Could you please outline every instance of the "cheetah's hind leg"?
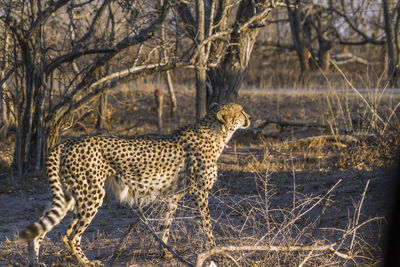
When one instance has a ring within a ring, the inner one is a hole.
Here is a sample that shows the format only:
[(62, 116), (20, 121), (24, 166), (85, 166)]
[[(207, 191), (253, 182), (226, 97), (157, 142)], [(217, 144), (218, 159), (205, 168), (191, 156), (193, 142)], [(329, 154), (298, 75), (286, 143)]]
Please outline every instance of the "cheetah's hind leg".
[(43, 267), (47, 266), (45, 264), (38, 261), (39, 257), (39, 252), (40, 244), (44, 236), (45, 235), (41, 235), (28, 242), (28, 266), (31, 267)]
[[(101, 261), (91, 261), (86, 257), (81, 248), (81, 238), (83, 233), (91, 222), (100, 207), (101, 207), (105, 193), (104, 184), (101, 184), (97, 187), (87, 185), (85, 189), (88, 193), (86, 196), (87, 200), (83, 201), (77, 201), (76, 206), (74, 212), (74, 216), (70, 224), (65, 236), (63, 237), (63, 241), (67, 248), (76, 259), (80, 265), (87, 266), (103, 266)], [(76, 192), (74, 192), (75, 195), (80, 195)], [(92, 205), (88, 205), (89, 202)], [(93, 192), (97, 192), (96, 194)]]
[[(170, 229), (174, 216), (175, 213), (177, 209), (179, 200), (182, 198), (182, 194), (175, 194), (177, 195), (173, 195), (170, 199), (168, 199), (167, 205), (162, 224), (160, 227), (161, 233), (161, 240), (166, 244), (167, 244), (169, 236)], [(163, 246), (161, 247), (162, 251), (161, 256), (164, 258), (172, 258), (172, 254), (164, 247)]]

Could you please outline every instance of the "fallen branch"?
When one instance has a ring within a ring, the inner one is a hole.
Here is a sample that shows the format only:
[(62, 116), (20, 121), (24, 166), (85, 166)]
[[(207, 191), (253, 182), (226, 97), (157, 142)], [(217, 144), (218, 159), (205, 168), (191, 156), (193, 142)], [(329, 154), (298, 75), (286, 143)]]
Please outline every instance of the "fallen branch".
[[(332, 130), (330, 129), (332, 129), (331, 125), (323, 124), (308, 122), (298, 122), (288, 121), (278, 120), (266, 119), (264, 122), (254, 129), (251, 130), (256, 133), (261, 133), (264, 128), (270, 124), (275, 124), (281, 127), (281, 128), (290, 127), (314, 128), (319, 128)], [(354, 133), (354, 132), (355, 131), (346, 129), (340, 128), (333, 128), (336, 132), (345, 134)]]
[(342, 65), (354, 62), (357, 62), (361, 64), (368, 65), (375, 64), (377, 63), (372, 63), (367, 60), (357, 56), (351, 53), (343, 53), (339, 54), (331, 56), (331, 60), (334, 60), (335, 64), (338, 65)]
[(306, 122), (294, 122), (279, 120), (266, 119), (265, 122), (258, 126), (256, 129), (262, 130), (263, 129), (268, 125), (271, 124), (276, 124), (280, 126), (281, 127), (300, 127), (319, 128), (330, 128), (330, 126), (316, 123)]
[(348, 144), (350, 143), (354, 143), (358, 141), (355, 137), (348, 135), (323, 135), (321, 136), (314, 136), (292, 141), (289, 141), (287, 144), (288, 148), (292, 148), (309, 147), (313, 145), (313, 144), (325, 142), (325, 143), (329, 142), (338, 143), (344, 143)]
[[(331, 252), (340, 257), (348, 260), (354, 258), (350, 255), (345, 254), (339, 252), (334, 249), (335, 243), (331, 244), (318, 246), (275, 246), (271, 245), (263, 246), (230, 246), (216, 247), (210, 250), (204, 252), (197, 255), (196, 267), (202, 267), (206, 259), (213, 255), (222, 255), (227, 256), (231, 259), (233, 258), (226, 253), (230, 252), (255, 251), (280, 252), (291, 251), (289, 252), (304, 251), (326, 251)], [(239, 264), (236, 261), (233, 262), (237, 265)]]

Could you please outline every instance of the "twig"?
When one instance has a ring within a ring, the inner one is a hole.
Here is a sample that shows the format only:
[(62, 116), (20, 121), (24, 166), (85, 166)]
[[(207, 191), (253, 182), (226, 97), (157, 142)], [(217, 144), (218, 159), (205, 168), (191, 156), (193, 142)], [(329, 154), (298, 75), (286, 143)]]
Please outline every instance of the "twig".
[(292, 168), (293, 185), (293, 198), (292, 202), (293, 206), (293, 211), (295, 211), (296, 207), (296, 177), (294, 164), (293, 159), (292, 153), (290, 153), (290, 156)]
[(127, 238), (133, 229), (139, 221), (139, 218), (137, 218), (137, 220), (129, 225), (126, 231), (125, 232), (124, 236), (120, 239), (118, 246), (114, 252), (111, 258), (110, 265), (111, 267), (116, 259), (121, 255), (121, 249), (124, 244), (125, 246), (125, 242)]
[(332, 65), (336, 68), (345, 80), (346, 82), (350, 87), (363, 101), (367, 106), (371, 112), (375, 115), (378, 120), (384, 124), (385, 124), (384, 120), (380, 117), (375, 108), (370, 105), (370, 104), (365, 98), (351, 83), (343, 72), (337, 65), (334, 61), (331, 60)]
[[(275, 236), (277, 235), (284, 230), (294, 223), (310, 211), (314, 208), (324, 199), (335, 189), (342, 180), (343, 179), (339, 179), (328, 191), (328, 192), (315, 203), (309, 208), (300, 214), (295, 218), (293, 219), (283, 227), (279, 229)], [(267, 235), (269, 233), (267, 233), (257, 241), (255, 245), (257, 246)]]
[(142, 221), (153, 237), (156, 241), (160, 243), (162, 247), (166, 249), (171, 253), (174, 258), (181, 262), (185, 265), (190, 267), (194, 267), (193, 264), (192, 264), (188, 262), (179, 255), (169, 246), (158, 237), (151, 228), (147, 222), (147, 221), (140, 209), (139, 208), (137, 209), (132, 209), (134, 213), (136, 213), (141, 221)]
[(313, 252), (313, 251), (312, 249), (309, 253), (304, 259), (298, 266), (299, 267), (303, 267), (308, 260), (310, 259)]
[(382, 220), (386, 219), (384, 218), (386, 217), (374, 217), (367, 220), (353, 228), (349, 230), (350, 229), (345, 230), (345, 229), (334, 228), (328, 227), (322, 227), (319, 229), (324, 230), (331, 230), (340, 232), (344, 232), (344, 236), (340, 238), (342, 239), (346, 238), (346, 237), (363, 226), (373, 221)]
[[(365, 186), (363, 193), (362, 192), (362, 197), (356, 210), (357, 212), (356, 218), (354, 222), (353, 221), (353, 226), (357, 226), (359, 221), (361, 210), (365, 198), (366, 192), (367, 191), (370, 181), (371, 180), (368, 180)], [(351, 242), (350, 249), (352, 249), (354, 245), (354, 242), (356, 234), (356, 230), (354, 230)], [(356, 227), (355, 229), (357, 229)]]

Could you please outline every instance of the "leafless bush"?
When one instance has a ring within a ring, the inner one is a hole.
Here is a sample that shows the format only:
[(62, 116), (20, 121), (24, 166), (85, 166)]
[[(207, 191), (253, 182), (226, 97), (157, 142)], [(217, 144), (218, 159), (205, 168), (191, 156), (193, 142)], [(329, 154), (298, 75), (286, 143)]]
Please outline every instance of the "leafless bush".
[[(297, 190), (295, 175), (293, 178), (293, 189), (291, 196), (281, 197), (276, 196), (269, 181), (269, 174), (255, 173), (254, 178), (257, 185), (257, 192), (252, 195), (232, 195), (217, 191), (210, 200), (210, 204), (214, 220), (214, 231), (217, 236), (218, 246), (210, 250), (202, 251), (202, 235), (195, 230), (195, 219), (191, 207), (186, 205), (186, 201), (180, 202), (181, 208), (174, 223), (171, 245), (164, 244), (157, 238), (158, 221), (157, 217), (161, 214), (159, 206), (154, 206), (136, 209), (140, 221), (145, 227), (147, 235), (151, 234), (155, 240), (150, 247), (154, 253), (154, 244), (158, 243), (157, 247), (167, 247), (172, 253), (176, 260), (187, 266), (204, 266), (205, 262), (214, 261), (217, 266), (259, 266), (290, 266), (294, 264), (301, 266), (316, 266), (333, 264), (344, 265), (349, 262), (366, 264), (375, 261), (374, 254), (374, 246), (368, 242), (363, 234), (363, 228), (382, 220), (382, 216), (361, 220), (363, 203), (370, 181), (366, 183), (360, 199), (355, 202), (354, 209), (349, 211), (346, 223), (336, 226), (336, 221), (329, 218), (335, 205), (332, 196), (341, 183), (340, 179), (323, 194), (315, 195), (306, 195)], [(125, 242), (129, 243), (129, 235), (134, 226), (130, 226), (121, 240), (119, 244)], [(123, 252), (130, 254), (131, 248), (123, 247)], [(131, 264), (138, 255), (132, 255), (130, 260)], [(120, 253), (121, 245), (115, 251)]]

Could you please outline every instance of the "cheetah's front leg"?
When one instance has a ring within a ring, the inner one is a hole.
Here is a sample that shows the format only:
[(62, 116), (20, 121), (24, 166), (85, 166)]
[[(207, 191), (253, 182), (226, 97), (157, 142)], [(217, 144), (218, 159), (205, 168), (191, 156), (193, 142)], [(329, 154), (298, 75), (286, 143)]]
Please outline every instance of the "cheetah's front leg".
[(194, 201), (199, 211), (200, 215), (201, 223), (199, 223), (203, 229), (206, 235), (207, 240), (206, 245), (206, 249), (210, 249), (216, 246), (216, 243), (213, 234), (211, 224), (211, 220), (209, 211), (208, 200), (208, 191), (199, 189), (197, 189), (197, 188), (193, 190), (192, 196), (194, 197)]

